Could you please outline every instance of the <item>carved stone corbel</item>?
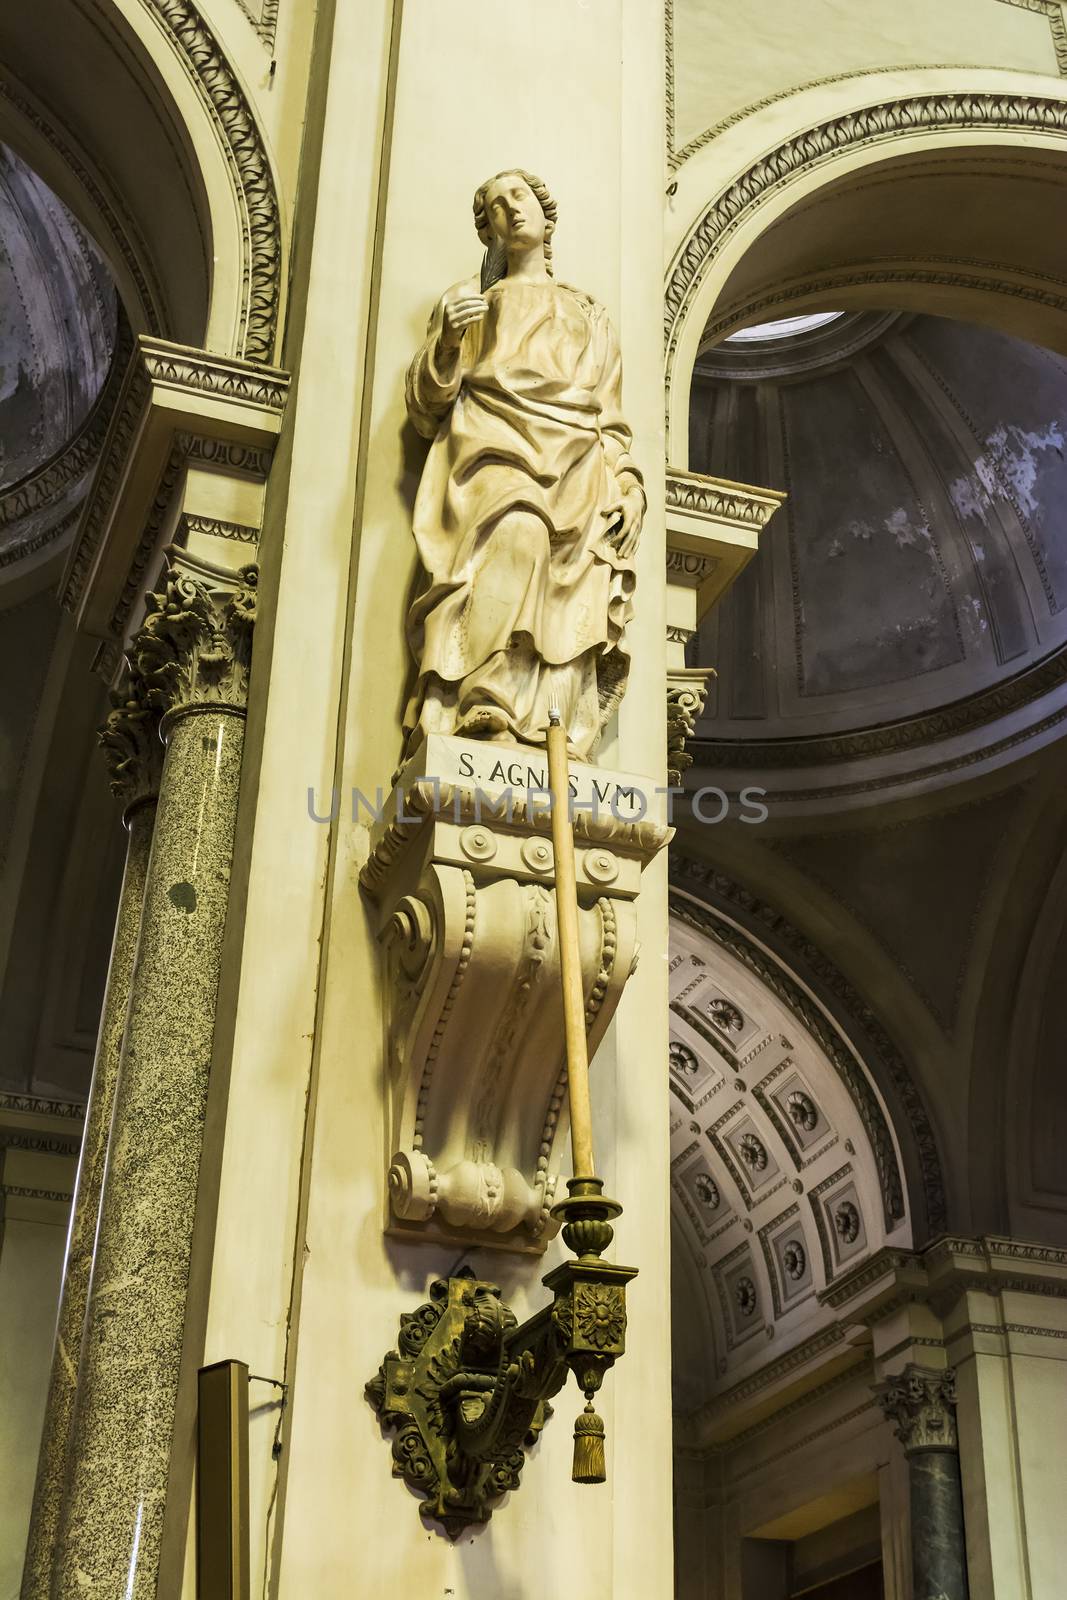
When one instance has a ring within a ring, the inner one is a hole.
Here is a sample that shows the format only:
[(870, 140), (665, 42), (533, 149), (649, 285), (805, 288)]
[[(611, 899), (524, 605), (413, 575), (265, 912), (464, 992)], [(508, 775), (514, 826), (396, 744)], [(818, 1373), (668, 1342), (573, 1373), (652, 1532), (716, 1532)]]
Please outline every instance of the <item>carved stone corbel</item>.
[[(533, 750), (433, 735), (404, 769), (372, 832), (372, 850), (360, 882), (377, 905), (379, 936), (385, 949), (391, 1157), (386, 1181), (393, 1229), (540, 1252), (559, 1226), (550, 1215), (558, 1168), (556, 1151), (565, 1104), (562, 1005), (545, 758)], [(587, 766), (572, 769), (580, 931), (590, 1052), (602, 1038), (637, 959), (636, 900), (641, 871), (666, 841), (670, 830), (645, 818), (653, 785)]]

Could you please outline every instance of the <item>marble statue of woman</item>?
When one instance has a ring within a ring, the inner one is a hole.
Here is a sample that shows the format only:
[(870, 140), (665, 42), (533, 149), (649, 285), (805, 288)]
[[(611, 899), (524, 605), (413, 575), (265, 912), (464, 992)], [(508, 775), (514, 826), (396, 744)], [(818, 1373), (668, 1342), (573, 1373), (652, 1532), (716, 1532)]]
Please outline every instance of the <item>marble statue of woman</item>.
[(587, 759), (624, 692), (629, 661), (625, 638), (635, 584), (633, 559), (645, 506), (641, 475), (629, 453), (632, 435), (621, 413), (621, 360), (616, 336), (605, 310), (587, 295), (552, 278), (551, 241), (558, 209), (542, 180), (512, 168), (483, 183), (474, 197), (475, 226), (487, 252), (480, 285), (472, 279), (448, 289), (435, 308), (425, 341), (407, 373), (407, 406), (415, 428), (432, 442), (415, 503), (414, 534), (429, 583), (408, 614), (408, 634), (418, 677), (405, 719), (406, 754), (431, 732), (536, 745), (543, 744), (552, 704), (560, 708), (574, 758)]

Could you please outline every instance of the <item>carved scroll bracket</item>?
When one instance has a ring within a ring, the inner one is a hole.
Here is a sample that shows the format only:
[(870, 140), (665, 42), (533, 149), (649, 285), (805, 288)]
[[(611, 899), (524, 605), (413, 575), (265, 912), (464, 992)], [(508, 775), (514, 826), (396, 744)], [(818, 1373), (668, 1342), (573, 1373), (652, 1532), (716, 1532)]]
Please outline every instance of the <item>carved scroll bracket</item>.
[[(394, 1231), (541, 1252), (559, 1225), (550, 1215), (558, 1168), (557, 1145), (565, 1112), (564, 1042), (546, 760), (537, 750), (431, 735), (404, 769), (388, 799), (373, 797), (380, 809), (360, 882), (377, 907), (378, 932), (385, 952), (392, 1159), (387, 1174), (390, 1225)], [(597, 1049), (637, 960), (636, 898), (642, 870), (666, 842), (670, 830), (649, 818), (659, 807), (652, 781), (579, 765), (572, 770), (581, 945), (590, 1051)]]

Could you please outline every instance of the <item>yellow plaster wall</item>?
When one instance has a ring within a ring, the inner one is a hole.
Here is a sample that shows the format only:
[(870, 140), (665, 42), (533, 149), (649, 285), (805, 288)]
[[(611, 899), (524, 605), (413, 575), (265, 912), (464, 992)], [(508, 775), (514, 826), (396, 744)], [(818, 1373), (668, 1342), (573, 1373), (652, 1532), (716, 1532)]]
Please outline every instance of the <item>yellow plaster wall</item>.
[[(849, 73), (878, 73), (891, 67), (990, 66), (1055, 75), (1059, 72), (1049, 17), (1003, 0), (804, 0), (750, 0), (740, 5), (709, 4), (706, 0), (674, 0), (675, 151), (757, 103)], [(878, 96), (876, 77), (870, 98)]]

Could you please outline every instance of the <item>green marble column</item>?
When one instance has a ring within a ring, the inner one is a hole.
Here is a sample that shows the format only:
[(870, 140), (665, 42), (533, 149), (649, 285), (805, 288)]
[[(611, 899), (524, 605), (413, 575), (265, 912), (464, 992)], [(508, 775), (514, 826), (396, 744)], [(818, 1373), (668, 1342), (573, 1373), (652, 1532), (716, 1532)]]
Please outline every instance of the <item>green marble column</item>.
[(172, 550), (165, 590), (148, 598), (149, 618), (132, 644), (129, 658), (161, 712), (166, 747), (90, 1287), (71, 1449), (71, 1469), (51, 1600), (155, 1600), (182, 1352), (192, 1241), (240, 774), (248, 668), (255, 603), (255, 568), (227, 574)]
[(969, 1592), (961, 1483), (955, 1413), (955, 1376), (952, 1370), (937, 1371), (909, 1364), (900, 1376), (878, 1386), (878, 1395), (886, 1416), (896, 1424), (896, 1434), (903, 1444), (909, 1467), (913, 1585), (913, 1600), (968, 1600)]
[(123, 688), (113, 695), (113, 708), (100, 735), (110, 765), (112, 791), (123, 804), (123, 822), (128, 832), (127, 851), (87, 1109), (69, 1231), (54, 1350), (20, 1600), (49, 1600), (54, 1552), (68, 1470), (70, 1439), (94, 1246), (122, 1046), (138, 940), (163, 753), (158, 712), (146, 705), (143, 684), (127, 673)]

